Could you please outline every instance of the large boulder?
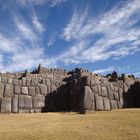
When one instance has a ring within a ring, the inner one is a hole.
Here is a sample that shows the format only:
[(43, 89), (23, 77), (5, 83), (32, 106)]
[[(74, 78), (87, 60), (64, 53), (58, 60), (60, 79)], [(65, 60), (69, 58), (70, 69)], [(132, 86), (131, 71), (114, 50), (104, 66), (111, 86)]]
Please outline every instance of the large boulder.
[(4, 97), (3, 96), (4, 90), (4, 84), (2, 83), (0, 83), (0, 98)]
[(104, 110), (104, 108), (103, 101), (101, 96), (95, 95), (95, 100), (96, 106), (96, 110)]
[(47, 95), (48, 91), (47, 93), (47, 86), (44, 84), (40, 84), (40, 90), (41, 94), (46, 95)]
[(19, 95), (19, 108), (22, 109), (32, 109), (32, 97), (27, 95)]
[(22, 87), (22, 94), (23, 94), (27, 95), (28, 93), (28, 87)]
[(13, 96), (14, 89), (13, 85), (9, 84), (6, 84), (5, 89), (4, 97), (9, 98)]
[(84, 87), (82, 90), (84, 90), (80, 93), (82, 94), (80, 100), (79, 105), (81, 110), (94, 110), (95, 109), (95, 105), (94, 102), (95, 104), (94, 98), (94, 94), (90, 88), (91, 87), (85, 86)]
[(110, 101), (111, 107), (111, 109), (118, 109), (118, 106), (116, 100), (112, 100)]
[(15, 93), (16, 94), (20, 94), (21, 92), (21, 87), (19, 86), (15, 86), (14, 94)]
[(107, 89), (106, 87), (102, 87), (102, 91), (101, 89), (102, 95), (103, 97), (107, 97), (108, 96)]
[(33, 105), (34, 109), (36, 109), (43, 108), (45, 105), (45, 97), (42, 95), (38, 94), (34, 97), (33, 98)]
[(103, 98), (104, 110), (111, 110), (110, 106), (110, 102), (108, 98)]
[(29, 87), (29, 95), (34, 96), (35, 96), (35, 87)]
[(12, 111), (13, 113), (17, 113), (18, 111), (18, 95), (14, 95), (12, 99)]
[(10, 113), (11, 111), (11, 98), (2, 98), (1, 103), (1, 113)]

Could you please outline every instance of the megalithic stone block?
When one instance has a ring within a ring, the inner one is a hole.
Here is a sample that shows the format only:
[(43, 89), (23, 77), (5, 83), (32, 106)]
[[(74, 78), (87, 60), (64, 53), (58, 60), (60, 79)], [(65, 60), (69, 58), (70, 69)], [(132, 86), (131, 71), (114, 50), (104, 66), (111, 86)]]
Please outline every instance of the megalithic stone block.
[(95, 97), (96, 109), (97, 110), (104, 110), (104, 107), (102, 97), (97, 95), (96, 93)]
[(40, 84), (40, 88), (41, 94), (46, 95), (47, 95), (47, 86), (43, 84)]
[(33, 105), (34, 109), (43, 108), (45, 105), (45, 96), (38, 94), (34, 97), (33, 98)]
[(23, 94), (27, 95), (28, 93), (28, 87), (22, 87), (22, 94)]
[(2, 98), (1, 103), (1, 113), (10, 113), (11, 111), (11, 98)]
[(3, 96), (4, 90), (4, 84), (2, 83), (0, 83), (0, 98), (4, 97)]
[(9, 98), (13, 96), (14, 90), (14, 86), (10, 84), (6, 84), (5, 89), (4, 97)]
[(35, 87), (29, 87), (29, 95), (34, 96), (35, 96)]
[(110, 103), (109, 99), (107, 98), (103, 98), (104, 110), (111, 110)]
[(27, 95), (19, 95), (19, 109), (32, 109), (32, 97)]
[(102, 94), (103, 97), (107, 97), (108, 96), (107, 89), (106, 87), (102, 87), (101, 89), (103, 90), (101, 90)]
[(17, 113), (18, 111), (18, 95), (14, 95), (12, 99), (12, 111), (13, 113)]
[(31, 86), (36, 87), (38, 84), (38, 79), (36, 78), (32, 78), (31, 81)]
[(85, 86), (90, 86), (91, 82), (89, 81), (91, 81), (90, 77), (86, 76), (82, 77), (81, 81), (82, 79), (82, 85)]
[(110, 100), (114, 100), (114, 96), (113, 91), (112, 91), (110, 86), (107, 86), (108, 96), (108, 97)]
[(20, 94), (21, 92), (21, 87), (19, 86), (15, 86), (15, 90), (14, 93), (16, 94)]
[(83, 96), (79, 99), (82, 99), (80, 101), (80, 105), (79, 103), (81, 110), (94, 110), (95, 109), (94, 98), (94, 94), (90, 88), (91, 87), (85, 86), (84, 87), (82, 93), (84, 95), (80, 95)]
[(112, 100), (110, 102), (111, 104), (111, 108), (114, 109), (118, 109), (117, 103), (116, 100)]

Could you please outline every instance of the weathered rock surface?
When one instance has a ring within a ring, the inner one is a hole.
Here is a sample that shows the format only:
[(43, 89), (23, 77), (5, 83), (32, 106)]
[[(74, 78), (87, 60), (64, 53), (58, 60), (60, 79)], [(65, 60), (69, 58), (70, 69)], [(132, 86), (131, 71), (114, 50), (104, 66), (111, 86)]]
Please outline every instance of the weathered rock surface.
[(67, 72), (61, 69), (51, 69), (45, 68), (40, 66), (38, 69), (30, 73), (29, 72), (23, 73), (0, 73), (0, 112), (5, 113), (27, 113), (51, 111), (82, 111), (86, 110), (90, 111), (95, 110), (107, 110), (127, 108), (135, 107), (140, 108), (140, 80), (131, 75), (125, 75), (119, 76), (115, 71), (113, 74), (109, 74), (107, 77), (101, 76), (91, 73), (86, 70), (75, 68), (77, 69)]

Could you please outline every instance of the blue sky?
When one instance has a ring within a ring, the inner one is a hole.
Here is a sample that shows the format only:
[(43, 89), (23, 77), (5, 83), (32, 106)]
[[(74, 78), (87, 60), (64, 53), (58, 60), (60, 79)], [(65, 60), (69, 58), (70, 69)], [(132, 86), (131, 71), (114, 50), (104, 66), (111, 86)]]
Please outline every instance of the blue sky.
[(54, 68), (61, 67), (67, 70), (70, 70), (76, 67), (84, 68), (97, 73), (104, 74), (116, 70), (120, 73), (133, 74), (140, 77), (140, 0), (4, 0), (0, 0), (0, 71), (22, 71), (26, 69), (31, 70), (35, 68), (40, 64), (44, 66)]

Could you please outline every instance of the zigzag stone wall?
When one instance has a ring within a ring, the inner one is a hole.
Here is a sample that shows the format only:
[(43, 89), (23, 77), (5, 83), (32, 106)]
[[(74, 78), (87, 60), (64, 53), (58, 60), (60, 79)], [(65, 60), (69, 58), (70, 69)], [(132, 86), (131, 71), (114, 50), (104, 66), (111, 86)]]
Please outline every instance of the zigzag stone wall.
[(46, 74), (42, 73), (43, 74), (28, 74), (27, 77), (20, 77), (24, 74), (22, 73), (17, 73), (13, 74), (9, 73), (3, 74), (1, 72), (0, 77), (0, 112), (3, 113), (11, 113), (9, 112), (16, 113), (22, 113), (37, 112), (41, 112), (45, 105), (45, 100), (47, 95), (57, 90), (58, 86), (59, 87), (66, 83), (64, 82), (63, 81), (64, 77), (67, 77), (67, 74), (65, 72), (56, 70), (53, 70)]
[(75, 84), (75, 88), (73, 89), (72, 96), (73, 100), (72, 101), (73, 109), (76, 110), (108, 110), (125, 108), (140, 107), (140, 82), (137, 80), (131, 77), (126, 77), (123, 79), (118, 79), (114, 81), (112, 81), (108, 78), (101, 77), (97, 76), (91, 77), (93, 76), (85, 76), (87, 77), (82, 77), (78, 79)]
[(27, 73), (0, 73), (0, 113), (25, 113), (55, 111), (72, 111), (95, 110), (106, 110), (126, 108), (133, 107), (140, 107), (140, 81), (132, 76), (127, 76), (114, 79), (100, 76), (91, 73), (80, 69), (75, 69), (75, 71), (70, 72), (66, 72), (61, 69), (50, 69), (44, 68), (40, 66), (37, 70), (31, 73), (25, 72)]

